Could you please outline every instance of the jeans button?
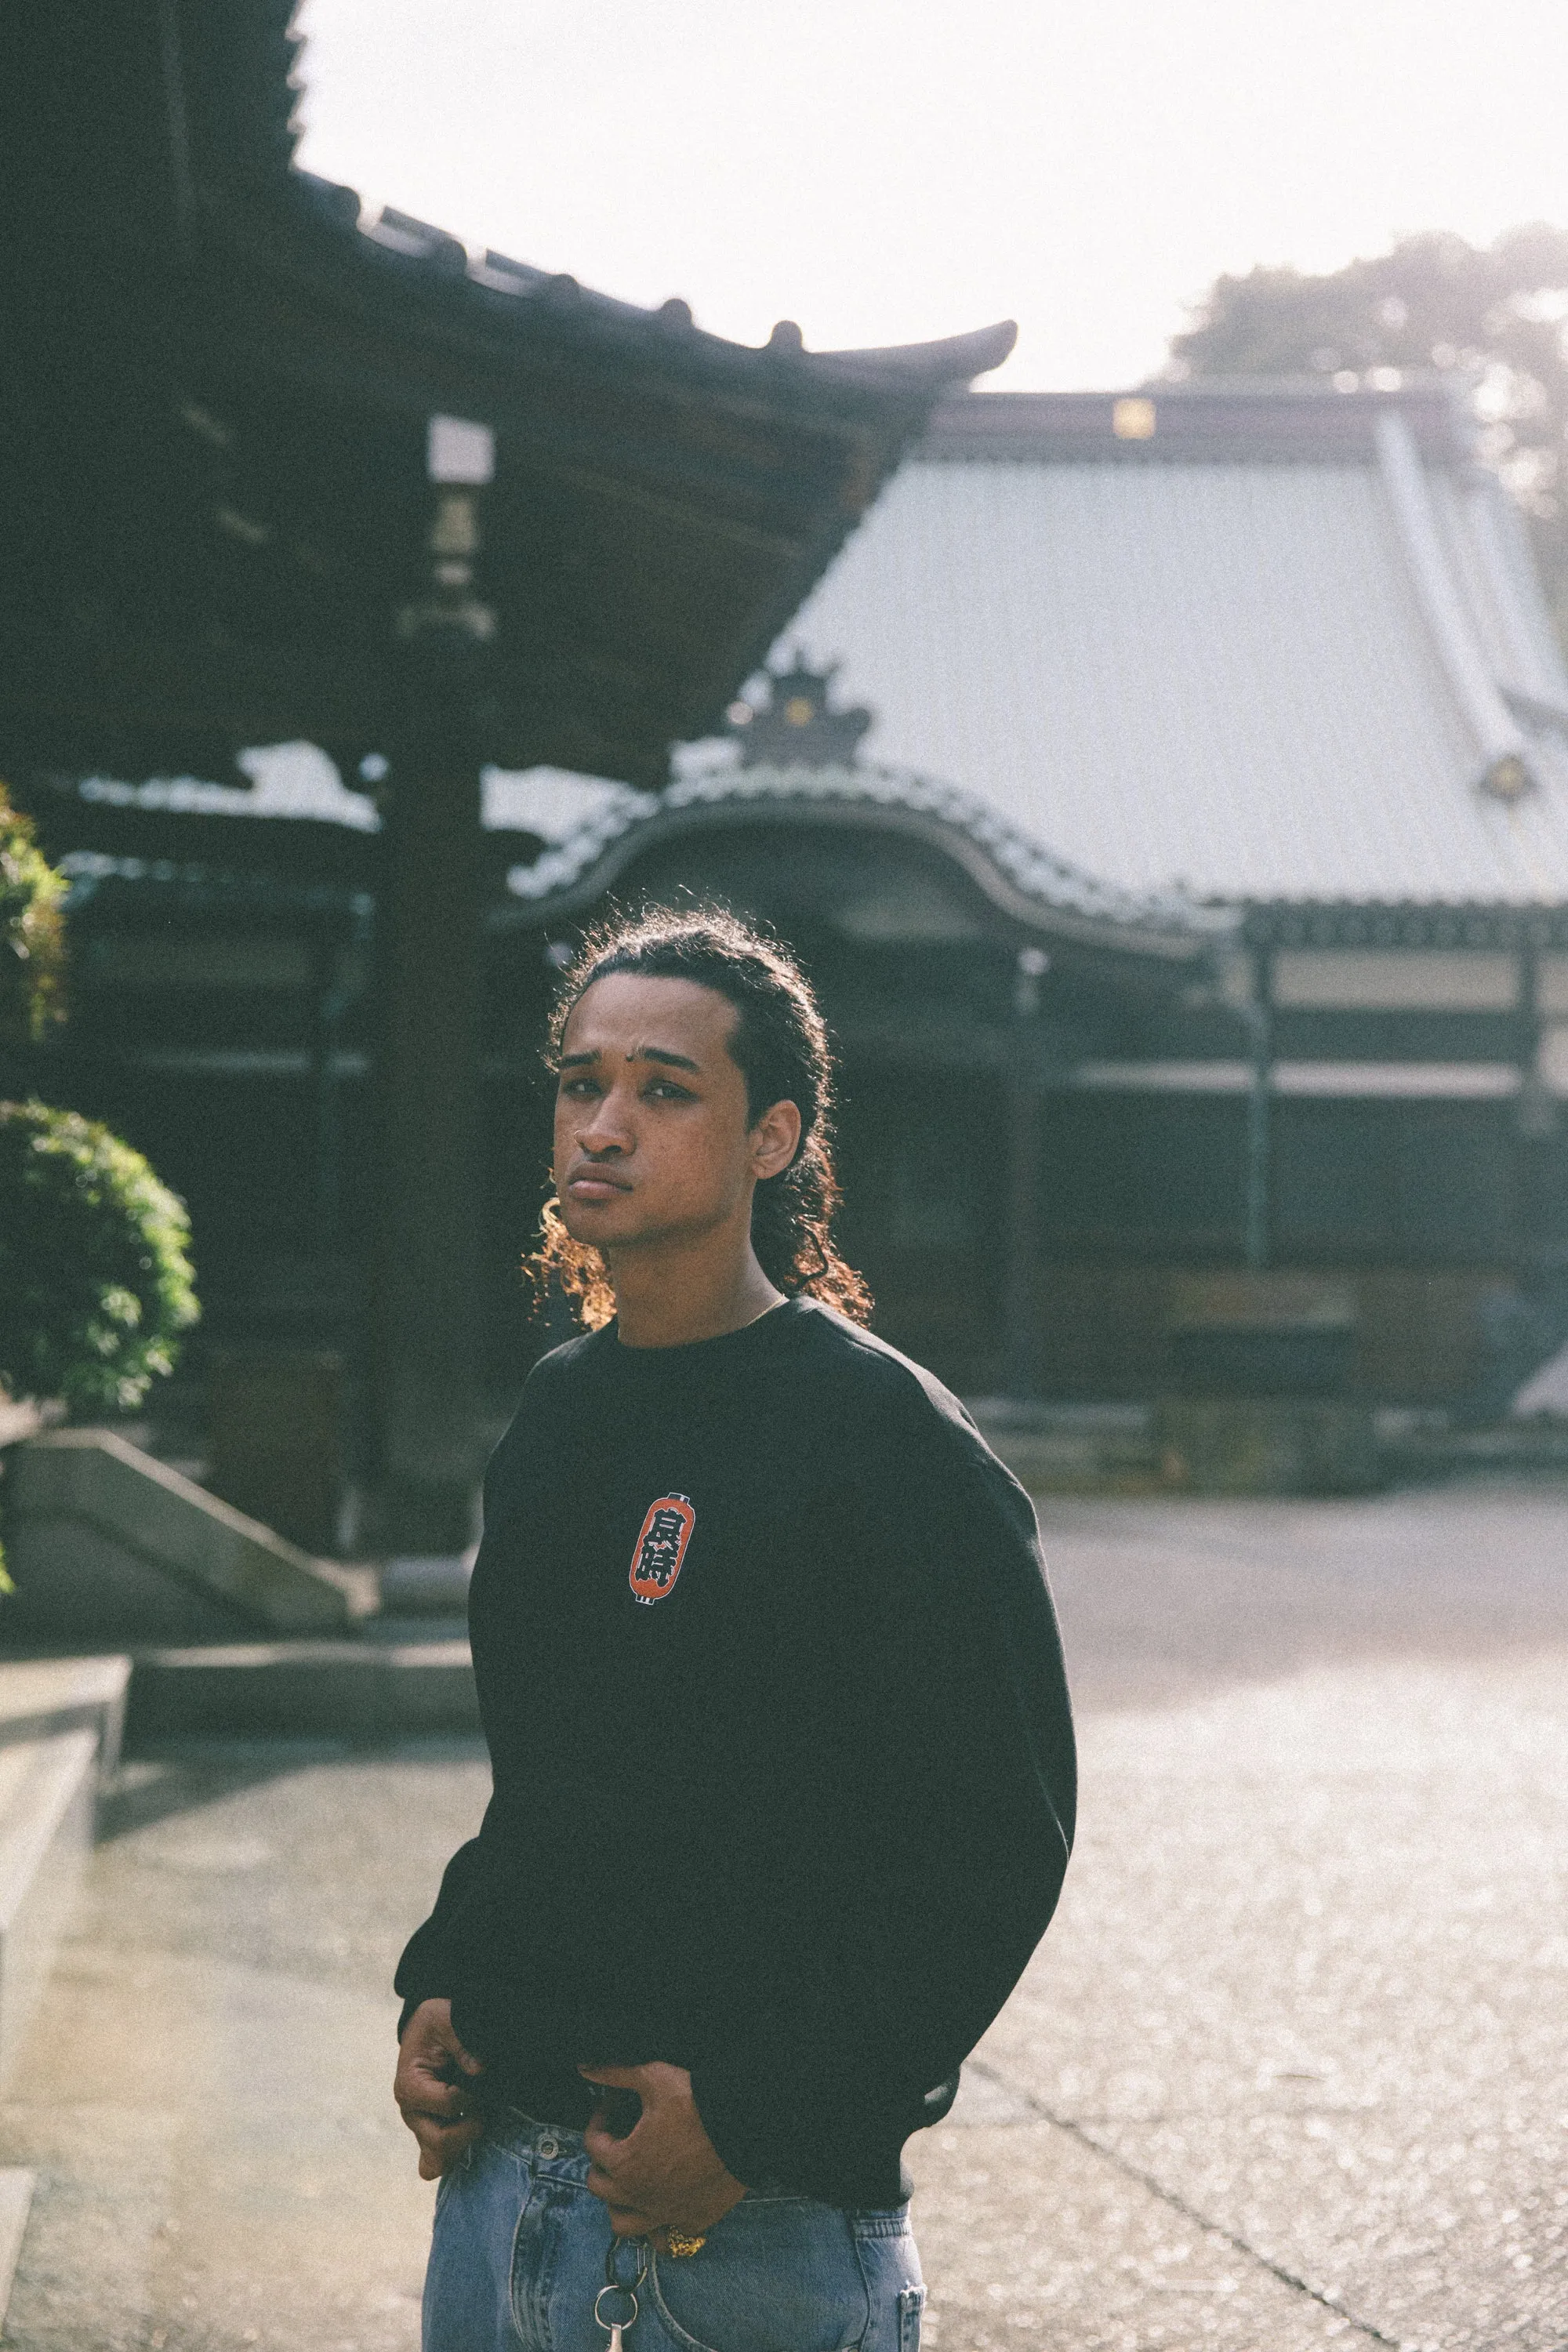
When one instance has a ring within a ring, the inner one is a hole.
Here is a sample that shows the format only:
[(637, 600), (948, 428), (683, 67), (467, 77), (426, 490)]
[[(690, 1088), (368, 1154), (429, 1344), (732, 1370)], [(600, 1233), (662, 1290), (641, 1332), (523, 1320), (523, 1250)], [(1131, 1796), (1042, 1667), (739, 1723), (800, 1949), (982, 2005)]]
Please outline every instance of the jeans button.
[(541, 2138), (538, 2144), (538, 2152), (541, 2157), (547, 2159), (555, 2158), (559, 2152), (558, 2143), (553, 2137), (547, 2136)]

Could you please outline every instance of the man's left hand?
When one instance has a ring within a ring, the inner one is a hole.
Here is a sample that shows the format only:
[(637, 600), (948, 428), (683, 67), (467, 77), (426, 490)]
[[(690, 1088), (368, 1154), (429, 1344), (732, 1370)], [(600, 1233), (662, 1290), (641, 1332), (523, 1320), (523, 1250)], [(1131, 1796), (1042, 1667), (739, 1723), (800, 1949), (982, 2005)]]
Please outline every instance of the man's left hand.
[(690, 2074), (680, 2067), (658, 2062), (629, 2068), (585, 2065), (579, 2070), (591, 2083), (635, 2091), (642, 2101), (642, 2112), (631, 2133), (617, 2140), (605, 2126), (602, 2110), (596, 2110), (584, 2136), (590, 2162), (587, 2187), (606, 2204), (616, 2237), (650, 2237), (661, 2249), (668, 2231), (703, 2236), (745, 2195), (744, 2187), (728, 2172), (709, 2137), (692, 2097)]

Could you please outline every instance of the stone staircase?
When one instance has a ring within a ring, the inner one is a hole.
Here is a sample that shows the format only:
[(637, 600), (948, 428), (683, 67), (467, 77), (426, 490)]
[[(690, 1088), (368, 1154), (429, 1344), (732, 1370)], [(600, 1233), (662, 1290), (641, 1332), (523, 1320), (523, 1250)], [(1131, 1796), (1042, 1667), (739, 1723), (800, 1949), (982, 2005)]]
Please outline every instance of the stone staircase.
[(175, 1736), (277, 1735), (345, 1737), (363, 1740), (479, 1730), (478, 1705), (467, 1633), (431, 1628), (431, 1639), (415, 1620), (368, 1625), (360, 1638), (333, 1641), (300, 1640), (155, 1649), (134, 1652), (128, 1737), (135, 1747)]
[[(76, 1900), (95, 1835), (98, 1801), (104, 1780), (118, 1761), (132, 1665), (124, 1656), (102, 1656), (0, 1664), (0, 2095), (4, 2093)], [(25, 2168), (0, 2166), (0, 2320), (5, 2311), (31, 2203), (35, 2176)]]
[(110, 1429), (72, 1428), (47, 1431), (15, 1448), (9, 1459), (5, 1499), (6, 1548), (16, 1589), (3, 1620), (8, 1639), (114, 1644), (165, 1640), (221, 1640), (255, 1633), (330, 1635), (351, 1627), (380, 1606), (374, 1576), (313, 1558)]
[(467, 1559), (395, 1560), (380, 1569), (316, 1559), (111, 1430), (71, 1429), (37, 1433), (8, 1449), (4, 1532), (16, 1591), (0, 1604), (0, 1653), (37, 1666), (90, 1647), (128, 1652), (130, 1737), (137, 1742), (186, 1735), (323, 1735), (371, 1739), (416, 1733), (474, 1731), (479, 1720), (465, 1622)]
[(1162, 1461), (1152, 1407), (1140, 1403), (1038, 1404), (1003, 1399), (975, 1400), (969, 1408), (986, 1442), (1031, 1494), (1142, 1495), (1163, 1491)]

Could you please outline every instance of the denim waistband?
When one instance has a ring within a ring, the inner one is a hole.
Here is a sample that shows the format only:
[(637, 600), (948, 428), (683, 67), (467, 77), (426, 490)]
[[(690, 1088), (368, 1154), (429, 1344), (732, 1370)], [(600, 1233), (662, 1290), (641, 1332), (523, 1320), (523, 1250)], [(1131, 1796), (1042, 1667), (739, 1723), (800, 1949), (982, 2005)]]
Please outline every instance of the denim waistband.
[[(489, 2124), (487, 2137), (538, 2161), (576, 2163), (584, 2157), (583, 2131), (543, 2121), (511, 2105), (497, 2110)], [(854, 2233), (860, 2238), (897, 2238), (910, 2231), (910, 2208), (907, 2202), (893, 2208), (829, 2208), (842, 2212)], [(747, 2189), (747, 2201), (757, 2203), (785, 2201), (807, 2204), (821, 2202), (771, 2181), (763, 2181)]]
[(510, 2105), (497, 2109), (488, 2122), (487, 2136), (517, 2150), (528, 2152), (547, 2161), (557, 2158), (577, 2159), (584, 2154), (584, 2135), (580, 2129), (555, 2125)]

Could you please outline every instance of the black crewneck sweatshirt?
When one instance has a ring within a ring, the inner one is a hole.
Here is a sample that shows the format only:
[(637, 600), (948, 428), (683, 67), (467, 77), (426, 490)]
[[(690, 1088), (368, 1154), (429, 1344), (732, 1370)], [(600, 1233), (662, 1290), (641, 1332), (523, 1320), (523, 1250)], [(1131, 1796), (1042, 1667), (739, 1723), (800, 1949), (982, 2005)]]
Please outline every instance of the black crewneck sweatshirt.
[(474, 1662), (495, 1787), (480, 1832), (449, 1864), (434, 1913), (407, 1945), (395, 1980), (406, 2006), (447, 1995), (459, 2037), (485, 2063), (488, 2090), (547, 2120), (580, 2126), (593, 2103), (577, 2063), (688, 2066), (703, 2124), (733, 2175), (848, 2206), (890, 2206), (908, 2193), (901, 2144), (952, 2105), (960, 2064), (1003, 2004), (1052, 1915), (1071, 1844), (1075, 1791), (1074, 1741), (1058, 1633), (1029, 1500), (932, 1377), (828, 1308), (795, 1298), (734, 1334), (676, 1349), (631, 1349), (610, 1327), (554, 1350), (536, 1366), (485, 1478), (485, 1530), (469, 1595)]

